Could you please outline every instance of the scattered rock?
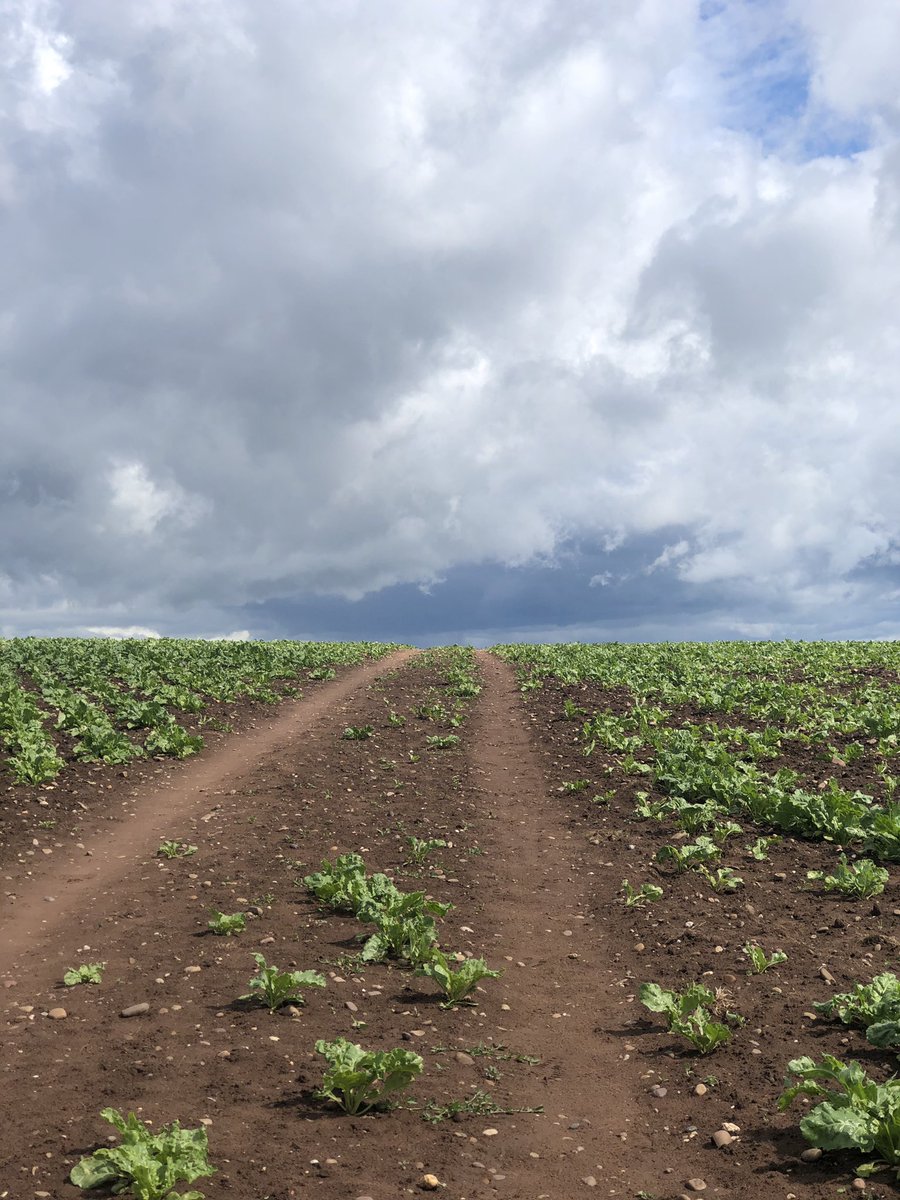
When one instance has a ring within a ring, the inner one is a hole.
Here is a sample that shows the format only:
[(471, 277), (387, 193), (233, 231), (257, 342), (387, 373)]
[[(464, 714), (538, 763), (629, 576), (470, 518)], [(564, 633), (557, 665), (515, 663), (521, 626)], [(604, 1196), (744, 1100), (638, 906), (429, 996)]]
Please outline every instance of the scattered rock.
[(595, 1177), (591, 1176), (581, 1178), (583, 1179), (580, 1181), (588, 1187), (592, 1188), (597, 1186), (597, 1181)]
[(868, 1186), (866, 1180), (858, 1177), (852, 1181), (852, 1188), (860, 1192), (865, 1191)]
[(652, 1095), (658, 1098), (664, 1098), (667, 1094), (667, 1089), (660, 1085), (655, 1085), (650, 1090)]
[(422, 1176), (420, 1182), (420, 1186), (425, 1190), (436, 1190), (441, 1186), (440, 1181), (434, 1174), (427, 1173)]
[(267, 945), (274, 944), (276, 940), (274, 936), (269, 935), (259, 940), (259, 945)]
[(358, 1011), (358, 1007), (353, 1001), (349, 1000), (345, 1002), (345, 1006), (350, 1012), (355, 1013)]
[(726, 1130), (721, 1129), (712, 1134), (712, 1141), (717, 1148), (722, 1148), (731, 1144), (734, 1140), (733, 1135)]
[(686, 1186), (691, 1190), (695, 1192), (701, 1192), (706, 1190), (707, 1185), (704, 1179), (698, 1178), (693, 1178), (686, 1181)]
[(813, 1162), (817, 1161), (822, 1157), (823, 1153), (822, 1149), (817, 1147), (810, 1147), (802, 1152), (800, 1156), (801, 1160), (805, 1162)]
[(823, 980), (829, 984), (836, 984), (836, 979), (824, 964), (819, 968), (819, 975)]
[(202, 968), (197, 965), (190, 965), (184, 968), (184, 973), (199, 973)]
[(740, 1126), (732, 1122), (727, 1122), (722, 1122), (721, 1128), (726, 1131), (735, 1134), (740, 1132)]
[(706, 1085), (702, 1083), (698, 1083), (694, 1088), (694, 1094), (699, 1096), (703, 1096), (707, 1093), (708, 1089)]
[(140, 1002), (127, 1007), (120, 1012), (120, 1016), (124, 1018), (134, 1017), (149, 1012), (149, 1003), (145, 1002)]
[(455, 1055), (456, 1062), (465, 1066), (474, 1066), (475, 1061), (472, 1056), (464, 1052), (457, 1052)]
[(487, 1128), (482, 1131), (482, 1135), (485, 1137), (493, 1137), (498, 1135), (499, 1130), (495, 1128)]
[(65, 1019), (67, 1016), (67, 1012), (64, 1008), (56, 1007), (48, 1011), (48, 1017), (55, 1020)]

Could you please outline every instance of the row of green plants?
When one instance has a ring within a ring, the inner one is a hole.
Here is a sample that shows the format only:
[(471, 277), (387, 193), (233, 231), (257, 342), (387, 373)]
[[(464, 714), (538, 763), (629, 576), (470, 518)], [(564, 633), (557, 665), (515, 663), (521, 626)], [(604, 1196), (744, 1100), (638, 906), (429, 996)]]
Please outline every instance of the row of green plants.
[(135, 758), (158, 755), (183, 759), (203, 748), (203, 736), (191, 733), (175, 718), (174, 712), (201, 714), (209, 703), (250, 699), (269, 703), (298, 692), (301, 680), (333, 678), (336, 667), (383, 655), (395, 649), (393, 645), (368, 643), (240, 642), (179, 639), (131, 639), (25, 638), (0, 641), (0, 748), (7, 753), (6, 763), (17, 783), (36, 784), (52, 781), (66, 766), (55, 733), (62, 732), (71, 738), (75, 760), (121, 765)]
[(454, 906), (429, 899), (423, 891), (404, 892), (384, 873), (368, 874), (363, 857), (351, 852), (338, 857), (333, 863), (325, 859), (319, 871), (305, 877), (304, 883), (320, 902), (337, 912), (352, 915), (365, 924), (374, 925), (374, 931), (366, 937), (359, 956), (362, 962), (394, 961), (435, 982), (445, 995), (444, 1005), (451, 1006), (467, 1000), (482, 979), (499, 977), (500, 972), (491, 970), (483, 959), (448, 954), (439, 946), (437, 919), (445, 916)]

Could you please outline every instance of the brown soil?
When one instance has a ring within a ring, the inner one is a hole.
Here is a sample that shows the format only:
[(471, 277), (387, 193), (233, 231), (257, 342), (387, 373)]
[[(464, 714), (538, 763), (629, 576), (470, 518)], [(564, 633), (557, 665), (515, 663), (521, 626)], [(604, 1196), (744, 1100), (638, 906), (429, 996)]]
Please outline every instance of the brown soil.
[[(807, 867), (824, 861), (822, 848), (784, 842), (766, 863), (738, 862), (748, 888), (736, 898), (709, 896), (692, 878), (664, 879), (665, 900), (639, 913), (624, 908), (617, 897), (622, 878), (644, 880), (662, 831), (630, 822), (634, 778), (608, 779), (602, 755), (585, 760), (552, 688), (531, 695), (523, 707), (508, 666), (480, 654), (483, 692), (470, 706), (457, 748), (430, 750), (427, 735), (452, 732), (413, 715), (443, 677), (420, 661), (367, 664), (281, 711), (272, 727), (233, 737), (219, 752), (165, 774), (166, 789), (111, 793), (114, 821), (81, 830), (87, 858), (56, 853), (37, 865), (8, 864), (5, 890), (17, 895), (3, 929), (3, 1085), (10, 1102), (0, 1129), (0, 1198), (75, 1197), (67, 1171), (108, 1136), (100, 1108), (132, 1109), (153, 1122), (209, 1123), (210, 1157), (220, 1173), (196, 1185), (210, 1198), (388, 1200), (419, 1193), (424, 1172), (432, 1172), (452, 1199), (566, 1200), (583, 1195), (679, 1197), (690, 1178), (703, 1178), (710, 1194), (743, 1200), (763, 1194), (829, 1200), (850, 1180), (851, 1155), (801, 1166), (795, 1116), (773, 1113), (786, 1060), (800, 1053), (847, 1052), (843, 1031), (802, 1014), (833, 991), (818, 975), (825, 962), (842, 986), (884, 967), (892, 946), (896, 884), (879, 905), (830, 902), (796, 887)], [(457, 905), (442, 924), (444, 945), (483, 956), (505, 974), (483, 984), (475, 1006), (443, 1010), (432, 982), (385, 965), (355, 966), (360, 923), (318, 910), (297, 879), (326, 857), (352, 850), (411, 890), (417, 886)], [(322, 1068), (313, 1043), (340, 1034), (375, 1049), (405, 1046), (423, 1054), (426, 1070), (394, 1112), (349, 1118), (313, 1098)], [(638, 1007), (634, 993), (643, 978), (678, 985), (705, 973), (730, 990), (747, 1021), (731, 1045), (705, 1060), (685, 1053)], [(254, 970), (254, 950), (283, 967), (320, 968), (329, 980), (295, 1016), (238, 1003)], [(791, 955), (784, 967), (749, 979), (739, 946), (752, 936)], [(441, 1106), (486, 1092), (500, 1108), (544, 1110), (424, 1121)], [(205, 932), (211, 906), (230, 912), (255, 906), (260, 911), (241, 936), (224, 938)], [(451, 844), (418, 869), (404, 865), (407, 835), (444, 837)], [(108, 963), (101, 986), (61, 987), (64, 968), (97, 959)], [(193, 857), (169, 861), (154, 857), (161, 837), (181, 838), (200, 847)], [(709, 1136), (729, 1119), (741, 1127), (735, 1143), (716, 1151)], [(581, 799), (615, 785), (618, 793), (607, 811)], [(368, 741), (343, 740), (344, 727), (374, 725)], [(588, 776), (586, 793), (559, 794), (561, 783)], [(150, 1012), (125, 1020), (119, 1011), (145, 1000)], [(868, 1195), (897, 1194), (878, 1181)], [(714, 1074), (704, 1096), (693, 1086)], [(867, 1057), (853, 1033), (853, 1055)], [(45, 1015), (64, 1006), (65, 1020)]]

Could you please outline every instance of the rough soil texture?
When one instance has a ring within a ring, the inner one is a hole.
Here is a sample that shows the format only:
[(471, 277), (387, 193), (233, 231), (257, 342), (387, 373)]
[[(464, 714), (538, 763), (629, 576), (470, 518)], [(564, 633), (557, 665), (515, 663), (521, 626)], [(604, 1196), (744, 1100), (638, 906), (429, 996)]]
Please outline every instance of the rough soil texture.
[[(458, 747), (434, 750), (425, 739), (450, 727), (415, 716), (418, 705), (443, 696), (443, 673), (420, 658), (353, 669), (278, 715), (274, 727), (233, 737), (219, 752), (165, 774), (169, 787), (116, 796), (113, 821), (82, 830), (83, 857), (8, 863), (1, 949), (4, 1120), (0, 1126), (0, 1197), (63, 1199), (81, 1194), (66, 1181), (71, 1165), (106, 1139), (101, 1107), (132, 1109), (153, 1122), (207, 1123), (215, 1176), (196, 1185), (210, 1198), (388, 1200), (423, 1192), (423, 1176), (432, 1172), (452, 1200), (562, 1200), (591, 1195), (679, 1197), (702, 1179), (707, 1194), (743, 1200), (762, 1195), (833, 1200), (852, 1180), (852, 1155), (801, 1165), (797, 1115), (773, 1113), (787, 1059), (799, 1053), (847, 1052), (845, 1029), (803, 1015), (835, 990), (819, 974), (824, 963), (842, 986), (883, 968), (896, 951), (896, 884), (874, 905), (823, 899), (798, 887), (808, 865), (821, 865), (825, 850), (784, 841), (767, 862), (736, 861), (748, 887), (735, 897), (709, 895), (692, 877), (664, 878), (665, 899), (643, 911), (625, 910), (618, 895), (622, 878), (660, 880), (648, 867), (663, 832), (632, 821), (634, 777), (610, 777), (603, 755), (583, 758), (573, 723), (560, 720), (563, 690), (547, 687), (522, 701), (509, 666), (479, 654), (482, 694), (467, 704)], [(301, 879), (327, 857), (356, 850), (406, 890), (422, 888), (456, 906), (441, 924), (444, 946), (483, 956), (504, 975), (484, 982), (473, 1006), (444, 1010), (433, 982), (395, 967), (354, 963), (361, 923), (317, 908)], [(314, 1098), (322, 1067), (314, 1041), (340, 1034), (375, 1050), (403, 1046), (422, 1053), (426, 1070), (392, 1112), (352, 1118)], [(677, 985), (704, 976), (729, 990), (747, 1021), (731, 1045), (707, 1059), (683, 1051), (634, 1000), (642, 979)], [(238, 1000), (255, 970), (254, 951), (283, 968), (318, 968), (328, 980), (299, 1010), (274, 1013)], [(791, 955), (785, 966), (750, 979), (739, 947), (752, 936)], [(243, 935), (217, 938), (206, 929), (211, 909), (254, 911)], [(105, 960), (103, 984), (66, 989), (60, 980), (67, 966)], [(442, 837), (450, 843), (417, 868), (405, 863), (408, 835)], [(198, 845), (192, 857), (165, 861), (154, 854), (163, 836)], [(485, 1106), (484, 1096), (505, 1112), (438, 1119), (451, 1101)], [(715, 1150), (709, 1138), (726, 1120), (740, 1126), (731, 1145)], [(345, 740), (344, 728), (373, 725), (368, 740)], [(565, 781), (589, 778), (585, 792), (560, 793)], [(590, 804), (590, 796), (616, 787), (609, 806)], [(144, 1001), (150, 1011), (124, 1019), (121, 1010)], [(853, 1033), (853, 1055), (866, 1061), (865, 1044)], [(879, 1179), (867, 1195), (897, 1194)]]

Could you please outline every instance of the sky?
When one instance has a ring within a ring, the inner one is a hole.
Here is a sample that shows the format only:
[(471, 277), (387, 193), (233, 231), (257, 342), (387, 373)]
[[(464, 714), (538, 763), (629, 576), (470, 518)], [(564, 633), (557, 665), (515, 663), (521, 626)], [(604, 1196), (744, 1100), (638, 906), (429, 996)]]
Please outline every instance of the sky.
[(430, 0), (0, 0), (0, 635), (117, 633), (460, 642), (765, 638), (898, 638), (900, 626), (900, 6), (890, 0)]

